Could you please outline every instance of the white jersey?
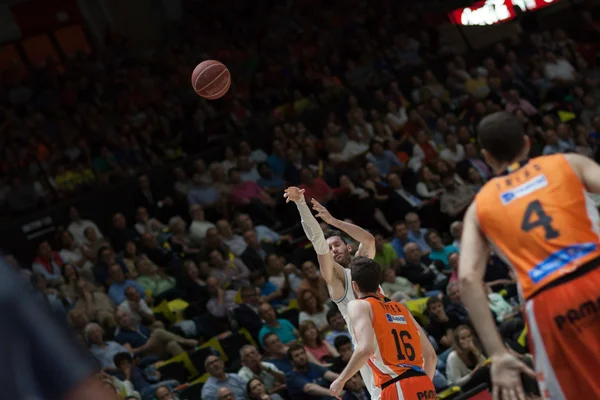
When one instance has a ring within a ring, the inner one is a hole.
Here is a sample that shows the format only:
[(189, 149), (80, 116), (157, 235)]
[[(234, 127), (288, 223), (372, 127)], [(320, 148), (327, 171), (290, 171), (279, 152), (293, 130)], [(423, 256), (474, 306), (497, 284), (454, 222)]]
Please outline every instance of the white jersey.
[[(354, 333), (348, 313), (348, 303), (356, 299), (352, 286), (351, 269), (344, 268), (345, 277), (344, 294), (340, 299), (332, 299), (336, 304), (346, 323), (352, 339), (353, 346), (356, 346), (356, 340), (354, 336)], [(374, 378), (370, 367), (366, 363), (360, 370), (360, 372), (366, 387), (370, 394), (372, 400), (380, 400), (381, 396), (381, 389), (374, 384)], [(378, 291), (383, 294), (381, 286)]]

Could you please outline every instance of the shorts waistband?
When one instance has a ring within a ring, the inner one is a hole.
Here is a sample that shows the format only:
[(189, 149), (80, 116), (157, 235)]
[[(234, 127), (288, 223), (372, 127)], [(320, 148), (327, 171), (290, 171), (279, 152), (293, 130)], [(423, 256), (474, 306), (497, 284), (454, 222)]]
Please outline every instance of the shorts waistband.
[(578, 278), (583, 276), (593, 271), (600, 266), (600, 256), (589, 261), (578, 268), (574, 271), (555, 280), (551, 282), (547, 285), (541, 288), (526, 299), (527, 301), (532, 299), (542, 293), (553, 288), (561, 285)]
[(426, 376), (426, 374), (422, 372), (411, 369), (410, 369), (392, 379), (386, 382), (381, 385), (381, 389), (383, 390), (389, 386), (395, 384), (395, 383), (408, 378), (415, 377)]

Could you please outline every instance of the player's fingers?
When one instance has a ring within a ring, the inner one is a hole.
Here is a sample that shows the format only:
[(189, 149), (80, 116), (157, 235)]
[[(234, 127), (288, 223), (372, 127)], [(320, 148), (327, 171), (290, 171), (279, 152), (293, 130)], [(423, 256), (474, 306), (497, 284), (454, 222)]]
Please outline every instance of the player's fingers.
[(501, 400), (500, 397), (500, 390), (498, 386), (496, 385), (493, 386), (492, 394), (493, 400)]
[(533, 378), (537, 378), (535, 371), (525, 364), (521, 364), (521, 372)]
[[(506, 395), (505, 399), (510, 400), (520, 400), (517, 395), (517, 392), (513, 389), (508, 389), (503, 392), (507, 394)], [(504, 398), (504, 393), (503, 396)]]
[(525, 392), (521, 384), (519, 384), (515, 389), (518, 400), (526, 400), (526, 397)]
[(313, 198), (311, 201), (314, 206), (323, 207), (317, 200)]

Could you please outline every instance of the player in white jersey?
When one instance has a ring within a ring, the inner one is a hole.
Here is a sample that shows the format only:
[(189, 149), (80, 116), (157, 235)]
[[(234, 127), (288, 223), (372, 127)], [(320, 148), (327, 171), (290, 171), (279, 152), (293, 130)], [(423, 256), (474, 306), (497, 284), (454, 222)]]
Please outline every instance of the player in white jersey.
[[(330, 297), (337, 305), (347, 325), (355, 346), (356, 342), (348, 313), (348, 304), (356, 298), (351, 285), (351, 273), (348, 268), (351, 261), (350, 246), (345, 243), (339, 231), (328, 232), (327, 239), (318, 222), (312, 213), (304, 198), (304, 191), (296, 187), (289, 187), (285, 192), (284, 196), (287, 202), (292, 201), (296, 204), (300, 215), (303, 228), (307, 237), (312, 243), (318, 257), (321, 275), (327, 283)], [(312, 199), (313, 208), (324, 222), (346, 233), (360, 244), (355, 256), (363, 256), (373, 259), (376, 253), (374, 236), (367, 231), (353, 224), (336, 219), (320, 204), (316, 200)], [(366, 364), (360, 371), (372, 400), (380, 400), (381, 390), (375, 386), (372, 371)]]

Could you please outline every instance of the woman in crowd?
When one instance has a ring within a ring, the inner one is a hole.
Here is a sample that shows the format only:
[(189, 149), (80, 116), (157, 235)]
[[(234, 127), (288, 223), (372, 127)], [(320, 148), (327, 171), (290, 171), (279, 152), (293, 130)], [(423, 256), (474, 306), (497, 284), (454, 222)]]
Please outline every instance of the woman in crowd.
[(177, 216), (171, 218), (169, 221), (169, 230), (172, 235), (170, 239), (170, 243), (174, 253), (179, 254), (181, 257), (186, 258), (195, 256), (201, 251), (186, 232), (186, 223), (181, 217)]
[(73, 265), (69, 264), (64, 264), (62, 268), (62, 273), (64, 282), (59, 288), (60, 293), (60, 297), (70, 305), (73, 305), (77, 299), (77, 282), (79, 279), (79, 275), (76, 269)]
[(327, 331), (329, 328), (328, 322), (326, 316), (329, 309), (327, 306), (322, 303), (317, 301), (317, 296), (313, 290), (305, 290), (298, 299), (298, 305), (300, 309), (299, 318), (299, 323), (301, 324), (305, 321), (309, 321), (313, 322), (321, 334)]
[(145, 291), (149, 291), (153, 297), (161, 295), (163, 293), (175, 288), (176, 282), (175, 278), (165, 273), (163, 269), (160, 269), (154, 264), (144, 255), (137, 257), (136, 264), (136, 269), (138, 273), (137, 282), (143, 287)]
[(476, 343), (472, 329), (467, 325), (459, 325), (454, 331), (454, 342), (446, 363), (446, 377), (449, 384), (464, 387), (468, 384), (470, 386), (482, 383), (486, 380), (486, 371), (489, 376), (489, 369), (486, 365), (486, 358), (483, 354), (480, 346)]
[(483, 180), (481, 176), (474, 167), (470, 167), (467, 171), (467, 185), (472, 188), (475, 192), (478, 192), (480, 188), (484, 185), (485, 182)]
[(321, 338), (317, 327), (314, 322), (308, 320), (301, 323), (299, 327), (299, 331), (302, 342), (307, 353), (311, 355), (322, 365), (330, 365), (334, 358), (338, 357), (339, 354), (335, 348)]
[(137, 249), (135, 242), (131, 240), (126, 242), (123, 252), (122, 259), (128, 271), (128, 276), (134, 279), (137, 277), (138, 273), (136, 269)]
[(429, 167), (425, 165), (420, 168), (418, 172), (418, 178), (419, 180), (416, 187), (416, 191), (419, 196), (423, 199), (427, 200), (431, 200), (436, 199), (440, 197), (443, 191), (439, 175), (433, 173)]
[(264, 384), (259, 378), (253, 378), (248, 381), (247, 386), (247, 393), (249, 400), (283, 400), (281, 396), (278, 393), (268, 394)]
[(228, 258), (225, 260), (220, 250), (214, 250), (209, 253), (210, 274), (218, 279), (222, 287), (237, 288), (249, 283), (248, 279), (250, 274), (249, 270), (243, 262), (231, 253), (227, 254)]

